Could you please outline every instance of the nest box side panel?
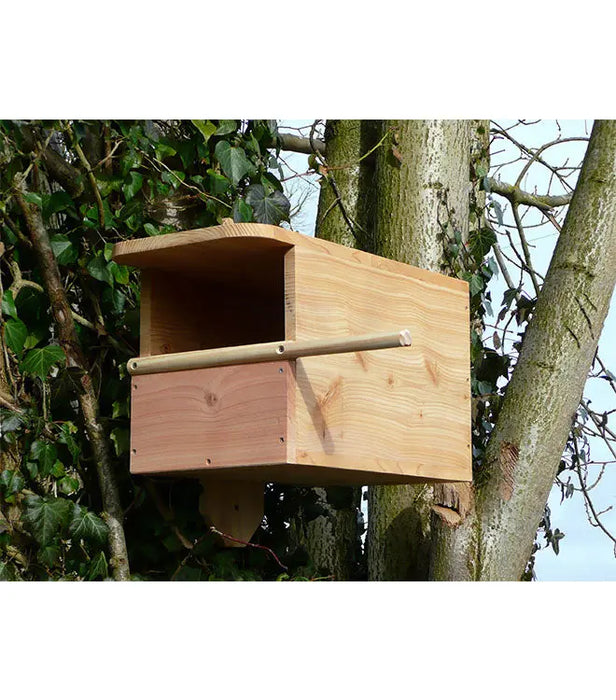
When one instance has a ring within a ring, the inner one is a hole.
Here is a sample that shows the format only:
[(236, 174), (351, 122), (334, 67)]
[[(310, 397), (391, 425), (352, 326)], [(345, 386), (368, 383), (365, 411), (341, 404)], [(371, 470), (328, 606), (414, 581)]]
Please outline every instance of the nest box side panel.
[(131, 473), (146, 473), (199, 472), (200, 478), (219, 470), (226, 473), (231, 467), (246, 465), (261, 465), (287, 463), (287, 450), (292, 448), (293, 434), (289, 429), (289, 415), (293, 404), (289, 401), (290, 385), (294, 386), (290, 362), (274, 362), (142, 375), (131, 378)]
[(296, 246), (292, 255), (287, 254), (286, 280), (294, 298), (293, 312), (287, 315), (289, 337), (300, 339), (333, 337), (408, 327), (412, 337), (412, 347), (298, 359), (296, 363), (297, 394), (295, 415), (296, 463), (349, 470), (349, 484), (358, 480), (351, 472), (365, 470), (368, 484), (375, 473), (400, 476), (400, 482), (416, 479), (471, 480), (470, 362), (468, 292), (466, 283), (404, 265), (405, 275), (366, 262), (365, 257), (336, 256), (334, 249)]

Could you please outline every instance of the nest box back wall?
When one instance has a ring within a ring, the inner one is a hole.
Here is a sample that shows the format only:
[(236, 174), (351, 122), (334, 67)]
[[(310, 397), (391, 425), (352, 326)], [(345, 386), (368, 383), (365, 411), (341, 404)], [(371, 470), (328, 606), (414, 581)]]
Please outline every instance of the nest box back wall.
[[(148, 390), (139, 397), (133, 388), (131, 437), (134, 441), (130, 469), (141, 472), (189, 472), (214, 478), (317, 484), (409, 483), (420, 480), (471, 480), (469, 320), (467, 283), (276, 227), (257, 224), (225, 224), (216, 227), (121, 243), (113, 252), (118, 262), (143, 267), (141, 355), (151, 355), (283, 340), (316, 340), (410, 329), (412, 347), (298, 358), (287, 363), (284, 379), (268, 372), (267, 363), (174, 372), (134, 377)], [(146, 444), (147, 459), (141, 459), (139, 451)]]

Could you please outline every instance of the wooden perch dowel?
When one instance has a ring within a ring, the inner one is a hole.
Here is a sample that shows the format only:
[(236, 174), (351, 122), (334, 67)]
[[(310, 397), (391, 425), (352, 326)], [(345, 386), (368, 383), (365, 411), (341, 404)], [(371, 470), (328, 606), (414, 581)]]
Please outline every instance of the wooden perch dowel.
[(408, 329), (382, 334), (371, 334), (328, 339), (293, 341), (284, 341), (237, 346), (134, 358), (128, 361), (128, 370), (131, 375), (137, 375), (231, 365), (294, 359), (301, 357), (356, 352), (392, 348), (411, 345), (411, 336)]

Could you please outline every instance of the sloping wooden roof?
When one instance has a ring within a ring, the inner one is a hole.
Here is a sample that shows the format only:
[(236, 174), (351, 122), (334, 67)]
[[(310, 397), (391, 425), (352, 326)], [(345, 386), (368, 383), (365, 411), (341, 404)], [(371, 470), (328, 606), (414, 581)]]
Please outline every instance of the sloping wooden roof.
[(151, 237), (128, 240), (114, 245), (113, 258), (117, 263), (142, 268), (169, 270), (198, 274), (221, 280), (229, 273), (236, 277), (240, 274), (250, 277), (262, 262), (279, 252), (282, 257), (293, 246), (311, 247), (322, 253), (363, 265), (467, 293), (467, 282), (368, 253), (271, 225), (252, 223), (234, 223), (226, 219), (221, 225)]

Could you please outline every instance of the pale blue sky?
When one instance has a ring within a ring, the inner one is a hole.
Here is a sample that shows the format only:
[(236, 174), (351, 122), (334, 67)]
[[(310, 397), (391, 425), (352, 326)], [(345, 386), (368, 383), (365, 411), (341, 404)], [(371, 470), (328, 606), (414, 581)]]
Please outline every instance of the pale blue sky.
[[(555, 488), (550, 497), (552, 528), (558, 527), (566, 535), (560, 542), (560, 554), (556, 557), (551, 548), (540, 551), (536, 556), (536, 573), (539, 580), (616, 580), (616, 561), (612, 544), (602, 531), (588, 523), (582, 496), (579, 492), (560, 505), (560, 490)], [(513, 133), (524, 145), (535, 148), (555, 139), (559, 132), (564, 136), (589, 136), (593, 121), (567, 120), (545, 120), (540, 123), (516, 127)], [(293, 228), (309, 235), (314, 235), (314, 231), (319, 190), (316, 176), (306, 176), (284, 182), (293, 205), (306, 196), (300, 212), (293, 220)], [(552, 226), (548, 226), (527, 229), (534, 267), (541, 274), (546, 273), (557, 237)], [(496, 171), (498, 165), (515, 159), (520, 151), (504, 139), (493, 144), (491, 174), (507, 182), (515, 182), (521, 168), (520, 162), (506, 165)], [(600, 340), (600, 354), (606, 366), (616, 373), (616, 310), (612, 306)], [(578, 165), (586, 149), (586, 142), (569, 142), (545, 151), (545, 159), (554, 165), (562, 165), (568, 158), (568, 165)], [(600, 510), (616, 503), (616, 465), (608, 465), (600, 484), (592, 493), (596, 507)], [(609, 410), (615, 407), (614, 394), (604, 380), (592, 380), (587, 383), (585, 394), (597, 410)], [(524, 190), (546, 193), (550, 184), (550, 170), (538, 164), (531, 166), (522, 183)], [(307, 155), (283, 152), (282, 156), (290, 167), (298, 173), (307, 171)], [(491, 284), (494, 310), (497, 315), (506, 284), (500, 275)], [(610, 455), (600, 439), (591, 442), (591, 457), (597, 460), (610, 459)], [(507, 201), (494, 195), (503, 210), (503, 223), (512, 225), (513, 221)], [(282, 120), (282, 130), (309, 125), (312, 120)], [(616, 533), (616, 510), (602, 515), (602, 522)], [(538, 224), (540, 217), (533, 209), (524, 219), (524, 224)], [(566, 190), (558, 183), (551, 182), (551, 194), (560, 194)], [(505, 253), (511, 252), (507, 249), (508, 241), (504, 236), (499, 236), (499, 242)], [(499, 125), (505, 127), (515, 124), (516, 120), (495, 120)], [(285, 178), (292, 173), (285, 167)], [(569, 182), (574, 186), (575, 174)]]

